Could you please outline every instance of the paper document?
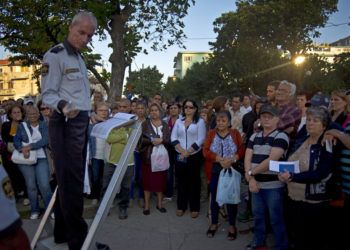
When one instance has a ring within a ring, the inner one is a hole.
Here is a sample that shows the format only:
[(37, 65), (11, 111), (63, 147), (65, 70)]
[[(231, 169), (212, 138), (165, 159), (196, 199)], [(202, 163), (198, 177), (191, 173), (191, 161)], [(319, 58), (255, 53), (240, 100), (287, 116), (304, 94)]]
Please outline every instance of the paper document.
[(108, 136), (110, 132), (113, 128), (120, 127), (130, 122), (130, 121), (134, 121), (136, 120), (136, 116), (132, 114), (121, 113), (117, 113), (115, 116), (103, 122), (96, 124), (93, 128), (91, 132), (91, 136), (97, 137), (103, 139), (107, 139)]
[(300, 161), (276, 161), (270, 160), (269, 169), (271, 171), (277, 172), (281, 172), (288, 171), (294, 173), (300, 173), (299, 162)]

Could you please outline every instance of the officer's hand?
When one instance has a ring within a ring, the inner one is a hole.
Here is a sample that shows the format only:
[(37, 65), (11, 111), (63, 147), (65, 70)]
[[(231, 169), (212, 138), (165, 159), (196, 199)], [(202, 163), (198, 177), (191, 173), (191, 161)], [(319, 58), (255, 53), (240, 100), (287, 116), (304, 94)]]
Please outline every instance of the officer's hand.
[(66, 117), (72, 119), (70, 118), (74, 118), (79, 114), (79, 110), (73, 109), (74, 110), (70, 110), (69, 105), (64, 105), (66, 106), (62, 109), (63, 113)]

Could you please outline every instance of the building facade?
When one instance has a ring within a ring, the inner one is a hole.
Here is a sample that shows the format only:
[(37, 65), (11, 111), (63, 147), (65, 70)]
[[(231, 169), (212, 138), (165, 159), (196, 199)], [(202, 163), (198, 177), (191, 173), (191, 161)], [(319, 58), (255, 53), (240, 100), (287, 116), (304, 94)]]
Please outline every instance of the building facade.
[(0, 101), (10, 99), (15, 99), (22, 98), (25, 96), (34, 96), (38, 94), (38, 87), (34, 78), (35, 71), (40, 67), (34, 65), (30, 66), (24, 66), (19, 62), (12, 62), (8, 59), (0, 59)]
[(212, 53), (213, 52), (199, 52), (187, 51), (183, 51), (178, 53), (176, 57), (174, 59), (174, 77), (182, 79), (185, 75), (188, 69), (190, 69), (194, 63), (200, 63), (207, 60)]
[(329, 63), (333, 63), (334, 61), (334, 57), (339, 54), (345, 53), (349, 53), (350, 51), (350, 36), (349, 36), (329, 44), (325, 44), (315, 45), (310, 49), (306, 52), (309, 54), (317, 54), (317, 55), (325, 57), (325, 58)]

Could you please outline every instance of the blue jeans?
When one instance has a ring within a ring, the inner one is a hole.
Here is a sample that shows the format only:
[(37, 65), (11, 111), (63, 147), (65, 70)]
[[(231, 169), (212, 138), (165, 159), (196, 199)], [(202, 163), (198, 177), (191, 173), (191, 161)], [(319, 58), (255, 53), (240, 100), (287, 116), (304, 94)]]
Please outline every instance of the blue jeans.
[(286, 228), (284, 218), (284, 211), (283, 207), (284, 199), (284, 187), (280, 188), (270, 189), (260, 189), (258, 193), (252, 193), (252, 209), (254, 217), (254, 229), (253, 246), (261, 246), (265, 245), (266, 235), (266, 218), (267, 220), (266, 212), (270, 213), (269, 214), (270, 222), (273, 232), (275, 240), (275, 250), (284, 249), (288, 249), (288, 240)]
[(46, 158), (38, 158), (37, 163), (33, 165), (18, 165), (20, 170), (24, 177), (27, 187), (28, 197), (30, 201), (31, 207), (31, 213), (39, 213), (40, 211), (38, 200), (38, 196), (37, 185), (38, 185), (41, 194), (46, 208), (48, 205), (52, 196), (51, 189), (49, 183), (49, 169), (48, 162)]

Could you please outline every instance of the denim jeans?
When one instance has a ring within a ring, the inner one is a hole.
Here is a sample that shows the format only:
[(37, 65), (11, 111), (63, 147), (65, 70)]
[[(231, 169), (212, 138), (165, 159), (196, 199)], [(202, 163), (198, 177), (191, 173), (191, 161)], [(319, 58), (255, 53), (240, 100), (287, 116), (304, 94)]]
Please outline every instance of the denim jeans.
[(37, 183), (41, 194), (46, 208), (48, 205), (52, 196), (51, 188), (49, 184), (49, 171), (48, 162), (46, 158), (38, 158), (37, 163), (33, 165), (18, 165), (24, 177), (26, 183), (28, 195), (30, 201), (31, 207), (31, 213), (39, 213), (40, 211), (38, 199)]
[[(270, 218), (270, 222), (273, 232), (275, 240), (275, 250), (284, 249), (288, 249), (288, 240), (286, 228), (284, 218), (284, 210), (283, 206), (284, 202), (284, 188), (263, 189), (260, 189), (258, 193), (252, 193), (252, 207), (254, 218), (254, 229), (253, 246), (261, 246), (265, 245), (266, 235), (266, 219)], [(268, 216), (267, 218), (266, 212), (268, 212)]]

